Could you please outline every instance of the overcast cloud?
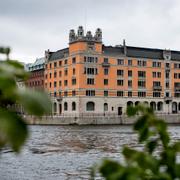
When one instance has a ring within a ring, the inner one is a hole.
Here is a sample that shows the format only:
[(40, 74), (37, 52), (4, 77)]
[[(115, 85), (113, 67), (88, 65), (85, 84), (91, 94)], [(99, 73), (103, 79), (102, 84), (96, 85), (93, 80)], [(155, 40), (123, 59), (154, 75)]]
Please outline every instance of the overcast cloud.
[(103, 30), (103, 43), (107, 45), (113, 45), (122, 44), (123, 39), (126, 39), (127, 45), (134, 46), (160, 48), (164, 49), (167, 48), (180, 50), (180, 0), (75, 0), (5, 0), (0, 2), (0, 45), (8, 46), (12, 46), (12, 53), (11, 57), (26, 62), (33, 62), (38, 57), (44, 56), (44, 52), (47, 48), (53, 51), (64, 48), (68, 46), (68, 34), (70, 29), (76, 29), (80, 25), (86, 26), (86, 30), (90, 30), (94, 33), (95, 29), (99, 27)]

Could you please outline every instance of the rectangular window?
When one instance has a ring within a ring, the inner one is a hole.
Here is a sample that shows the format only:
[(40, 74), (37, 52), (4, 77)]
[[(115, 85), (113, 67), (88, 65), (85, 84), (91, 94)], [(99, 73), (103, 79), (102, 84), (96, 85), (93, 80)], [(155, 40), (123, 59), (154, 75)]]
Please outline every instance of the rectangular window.
[(75, 68), (73, 68), (73, 75), (75, 75)]
[(72, 60), (72, 64), (75, 64), (76, 62), (76, 57), (73, 57)]
[(152, 72), (153, 79), (154, 78), (156, 78), (156, 72)]
[(138, 60), (137, 63), (138, 66), (144, 66), (142, 67), (146, 66), (146, 61), (140, 60)]
[(58, 77), (57, 76), (57, 73), (55, 71), (54, 73), (54, 78)]
[(95, 83), (94, 78), (87, 78), (87, 84), (90, 85), (94, 85)]
[(60, 82), (59, 80), (59, 86), (63, 85), (62, 84), (61, 80)]
[(152, 67), (161, 67), (161, 62), (159, 62), (153, 61), (152, 63)]
[(109, 73), (109, 69), (105, 68), (104, 69), (104, 75), (108, 75)]
[(156, 67), (156, 62), (152, 62), (152, 67)]
[(169, 88), (169, 82), (166, 82), (166, 88)]
[(160, 78), (161, 78), (161, 72), (157, 72), (157, 77)]
[(66, 65), (68, 60), (66, 58), (64, 61), (65, 66)]
[(59, 61), (59, 66), (62, 66), (62, 61)]
[(57, 62), (54, 62), (54, 68), (58, 67), (57, 66)]
[(132, 70), (128, 70), (128, 77), (132, 77)]
[(64, 86), (67, 86), (68, 85), (68, 81), (66, 80), (64, 80)]
[(161, 67), (161, 62), (157, 62), (157, 67)]
[(104, 58), (104, 63), (109, 63), (109, 62), (108, 58)]
[(68, 92), (66, 91), (64, 91), (64, 96), (68, 96)]
[(161, 92), (153, 92), (153, 97), (161, 97)]
[(72, 96), (76, 96), (76, 91), (74, 89), (72, 92)]
[(164, 67), (169, 68), (170, 68), (170, 63), (168, 63), (164, 64), (167, 66)]
[(51, 83), (50, 81), (49, 87), (51, 88)]
[(104, 96), (108, 96), (108, 91), (106, 91), (108, 90), (104, 91)]
[(159, 81), (153, 81), (153, 87), (161, 86), (161, 82)]
[(176, 73), (174, 73), (174, 78), (177, 79), (178, 78), (178, 74)]
[(142, 92), (138, 92), (138, 97), (146, 97), (146, 92), (140, 91)]
[(178, 87), (179, 89), (180, 85), (180, 82), (175, 82), (174, 85), (174, 87)]
[(124, 92), (122, 91), (117, 91), (117, 96), (119, 97), (123, 97), (124, 96)]
[(50, 79), (52, 76), (51, 72), (49, 75)]
[(54, 87), (55, 89), (57, 84), (55, 80), (54, 82)]
[(138, 71), (138, 77), (143, 78), (147, 77), (146, 76), (146, 71)]
[(108, 79), (104, 79), (104, 85), (108, 85)]
[(84, 68), (84, 74), (93, 75), (98, 74), (98, 69), (96, 68)]
[(86, 96), (95, 96), (95, 90), (86, 90)]
[(120, 65), (124, 65), (124, 59), (117, 59), (117, 64)]
[(132, 80), (128, 80), (128, 87), (132, 87)]
[(178, 64), (176, 63), (174, 63), (174, 69), (178, 68)]
[(84, 57), (84, 62), (86, 62), (86, 58), (87, 59), (85, 55)]
[(132, 66), (132, 60), (128, 60), (128, 66)]
[(132, 91), (128, 91), (128, 97), (132, 97)]
[(96, 57), (86, 57), (85, 55), (84, 60), (84, 62), (93, 63), (97, 63), (98, 62), (98, 58)]
[(123, 80), (117, 80), (117, 85), (119, 86), (123, 86), (124, 82)]
[(50, 65), (50, 70), (52, 68), (52, 64), (50, 62), (49, 67)]
[(138, 83), (138, 87), (141, 88), (145, 88), (146, 86), (146, 81), (139, 80)]
[(117, 70), (117, 75), (119, 76), (123, 76), (124, 75), (124, 71), (122, 70)]
[(68, 69), (65, 69), (64, 71), (64, 75), (67, 76), (68, 74)]
[(72, 81), (72, 85), (76, 85), (76, 78), (73, 78)]
[(59, 72), (59, 77), (63, 76), (62, 75), (62, 72), (60, 70)]
[(169, 79), (169, 75), (170, 76), (169, 72), (166, 72), (166, 79)]

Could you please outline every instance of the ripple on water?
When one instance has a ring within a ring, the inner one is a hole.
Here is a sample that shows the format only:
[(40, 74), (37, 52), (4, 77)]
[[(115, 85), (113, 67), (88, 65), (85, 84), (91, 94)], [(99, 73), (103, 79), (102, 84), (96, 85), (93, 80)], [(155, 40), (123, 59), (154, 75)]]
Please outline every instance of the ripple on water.
[[(1, 180), (37, 180), (41, 179), (46, 180), (70, 180), (89, 179), (90, 168), (94, 164), (102, 161), (102, 158), (112, 158), (119, 161), (123, 160), (120, 152), (125, 144), (138, 149), (143, 147), (137, 144), (137, 135), (132, 131), (130, 126), (30, 126), (31, 136), (30, 138), (24, 147), (21, 154), (17, 155), (11, 152), (11, 150), (7, 148), (3, 150), (1, 154), (0, 169)], [(176, 127), (170, 126), (169, 130), (174, 141), (180, 139), (180, 127)]]

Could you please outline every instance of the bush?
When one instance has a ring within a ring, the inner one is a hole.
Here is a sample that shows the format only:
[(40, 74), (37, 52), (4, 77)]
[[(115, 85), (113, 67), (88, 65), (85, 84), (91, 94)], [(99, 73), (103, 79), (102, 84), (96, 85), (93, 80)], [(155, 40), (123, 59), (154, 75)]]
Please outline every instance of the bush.
[(45, 93), (32, 91), (28, 89), (24, 88), (18, 88), (17, 84), (17, 80), (25, 81), (28, 77), (28, 73), (24, 71), (24, 66), (16, 61), (10, 60), (9, 59), (10, 48), (0, 47), (0, 54), (4, 54), (6, 56), (6, 60), (0, 61), (0, 149), (6, 145), (8, 145), (16, 152), (18, 152), (28, 136), (28, 128), (23, 117), (18, 114), (13, 107), (17, 104), (21, 105), (27, 113), (40, 116), (44, 113), (50, 113), (51, 108), (51, 104), (49, 99)]
[[(127, 108), (127, 112), (128, 116), (135, 116), (137, 113), (141, 115), (136, 122), (133, 127), (138, 134), (138, 142), (143, 144), (143, 150), (139, 151), (128, 147), (124, 147), (122, 153), (124, 157), (125, 162), (121, 163), (111, 160), (105, 159), (98, 169), (97, 169), (104, 178), (108, 180), (136, 180), (134, 179), (141, 180), (139, 179), (146, 180), (165, 180), (180, 179), (180, 164), (177, 160), (178, 153), (180, 152), (180, 142), (174, 142), (174, 143), (170, 141), (170, 137), (167, 131), (167, 127), (166, 123), (162, 120), (156, 117), (154, 113), (151, 108), (140, 105), (135, 107), (130, 106)], [(95, 170), (92, 170), (91, 175), (91, 179), (95, 179), (95, 174), (96, 174)]]

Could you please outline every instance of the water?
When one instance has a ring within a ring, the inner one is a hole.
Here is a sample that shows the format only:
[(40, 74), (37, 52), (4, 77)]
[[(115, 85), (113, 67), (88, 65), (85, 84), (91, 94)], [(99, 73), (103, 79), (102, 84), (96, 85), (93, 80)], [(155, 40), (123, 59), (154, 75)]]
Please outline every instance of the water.
[[(70, 180), (89, 179), (89, 169), (94, 163), (101, 162), (102, 158), (112, 158), (121, 161), (122, 159), (120, 152), (123, 146), (127, 145), (131, 147), (140, 148), (137, 144), (137, 135), (133, 133), (131, 126), (30, 126), (31, 135), (28, 141), (19, 155), (15, 154), (8, 149), (4, 149), (0, 158), (0, 180)], [(169, 129), (173, 140), (180, 140), (180, 126), (170, 126)]]

